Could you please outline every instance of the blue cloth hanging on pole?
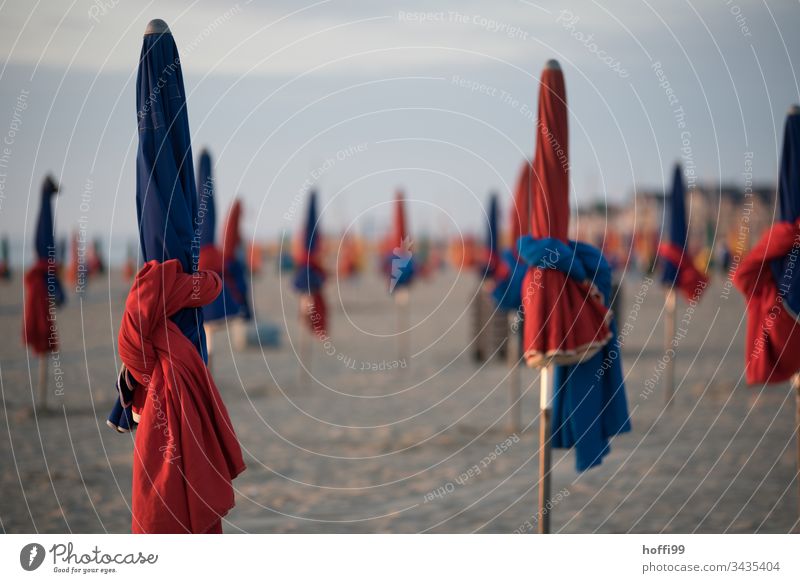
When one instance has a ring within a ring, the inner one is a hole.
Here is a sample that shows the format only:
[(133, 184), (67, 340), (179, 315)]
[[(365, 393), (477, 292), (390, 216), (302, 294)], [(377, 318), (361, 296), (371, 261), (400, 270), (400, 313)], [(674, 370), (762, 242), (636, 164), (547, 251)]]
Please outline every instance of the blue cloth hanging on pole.
[[(600, 352), (581, 364), (555, 367), (552, 418), (552, 446), (556, 448), (575, 448), (576, 469), (580, 472), (600, 464), (610, 450), (609, 441), (612, 436), (632, 430), (628, 412), (616, 324), (612, 321), (610, 326), (613, 336)], [(611, 268), (599, 249), (585, 243), (572, 241), (566, 243), (554, 238), (535, 239), (525, 235), (519, 242), (519, 254), (530, 267), (557, 269), (580, 283), (591, 283), (602, 296), (607, 307), (611, 302)]]

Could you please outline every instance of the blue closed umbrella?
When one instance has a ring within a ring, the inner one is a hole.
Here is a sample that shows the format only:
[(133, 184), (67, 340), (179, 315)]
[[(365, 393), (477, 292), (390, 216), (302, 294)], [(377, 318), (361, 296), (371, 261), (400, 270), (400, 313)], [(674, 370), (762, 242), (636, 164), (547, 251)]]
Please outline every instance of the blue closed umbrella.
[[(224, 271), (222, 255), (215, 242), (216, 223), (215, 186), (213, 174), (213, 166), (210, 152), (204, 148), (199, 159), (197, 180), (198, 200), (197, 204), (196, 231), (197, 244), (200, 250), (199, 266), (203, 269), (211, 270), (222, 276)], [(223, 292), (219, 294), (215, 300), (202, 308), (204, 322), (211, 322), (224, 319), (229, 316), (239, 315), (240, 308), (230, 291), (225, 280), (223, 278)]]
[[(183, 77), (178, 51), (171, 33), (165, 21), (156, 19), (150, 22), (145, 30), (137, 78), (137, 113), (139, 144), (137, 152), (136, 197), (140, 243), (145, 263), (154, 260), (160, 262), (175, 259), (180, 262), (185, 273), (196, 273), (200, 246), (196, 244), (194, 222), (197, 212), (197, 197)], [(194, 345), (203, 357), (207, 357), (202, 311), (197, 308), (184, 308), (170, 318)], [(124, 409), (118, 402), (108, 419), (109, 424), (120, 430), (129, 429), (133, 425), (129, 409)], [(126, 403), (130, 402), (133, 393), (127, 390), (125, 378), (120, 378), (118, 384)]]
[(35, 236), (35, 247), (37, 260), (50, 262), (47, 270), (46, 279), (48, 293), (52, 293), (55, 304), (60, 307), (65, 301), (65, 296), (60, 281), (57, 276), (56, 262), (58, 258), (55, 242), (52, 203), (53, 196), (58, 193), (58, 185), (50, 175), (46, 176), (42, 185), (40, 207)]
[[(688, 235), (685, 198), (686, 194), (680, 165), (676, 164), (673, 173), (672, 191), (669, 200), (669, 229), (668, 244), (685, 255)], [(665, 261), (662, 277), (663, 284), (671, 287), (675, 285), (678, 275), (678, 267), (673, 262)]]
[(211, 157), (208, 149), (203, 149), (199, 159), (197, 184), (198, 196), (198, 207), (197, 230), (198, 242), (200, 247), (215, 244), (216, 217), (215, 206), (215, 192)]

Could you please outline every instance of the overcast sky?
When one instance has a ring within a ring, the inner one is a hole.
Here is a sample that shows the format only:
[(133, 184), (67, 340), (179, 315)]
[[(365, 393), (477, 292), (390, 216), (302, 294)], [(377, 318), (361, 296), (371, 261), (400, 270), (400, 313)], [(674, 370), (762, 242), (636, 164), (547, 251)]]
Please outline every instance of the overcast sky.
[(467, 2), (274, 1), (267, 2), (86, 0), (48, 2), (13, 0), (0, 4), (0, 125), (7, 168), (1, 164), (0, 232), (30, 240), (42, 175), (51, 170), (64, 185), (56, 213), (58, 230), (65, 234), (82, 220), (91, 232), (120, 242), (135, 233), (135, 79), (142, 33), (150, 18), (167, 20), (181, 52), (195, 156), (207, 145), (214, 156), (221, 216), (235, 193), (244, 197), (246, 236), (268, 237), (298, 224), (305, 184), (318, 183), (324, 207), (322, 219), (325, 230), (378, 229), (387, 220), (393, 189), (403, 185), (412, 204), (410, 221), (414, 231), (441, 234), (480, 229), (486, 194), (494, 188), (502, 195), (505, 214), (522, 157), (532, 156), (538, 76), (547, 58), (559, 58), (565, 73), (569, 105), (573, 203), (601, 196), (616, 201), (629, 197), (635, 184), (662, 187), (674, 162), (683, 156), (701, 182), (742, 183), (749, 151), (756, 182), (774, 182), (785, 111), (800, 99), (795, 64), (800, 57), (800, 7), (797, 2), (705, 1)]

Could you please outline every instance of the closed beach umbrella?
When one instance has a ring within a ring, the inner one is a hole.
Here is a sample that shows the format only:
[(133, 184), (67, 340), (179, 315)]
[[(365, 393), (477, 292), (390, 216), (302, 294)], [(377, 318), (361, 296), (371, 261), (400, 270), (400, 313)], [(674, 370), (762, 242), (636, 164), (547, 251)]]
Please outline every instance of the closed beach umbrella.
[(779, 219), (761, 238), (739, 265), (735, 274), (734, 283), (747, 299), (747, 328), (745, 350), (745, 373), (748, 384), (777, 383), (787, 380), (800, 370), (800, 324), (797, 319), (800, 312), (800, 269), (797, 268), (800, 252), (800, 112), (796, 105), (790, 111), (786, 121), (778, 187)]
[(65, 297), (59, 280), (55, 254), (54, 227), (52, 208), (52, 198), (58, 191), (58, 187), (52, 177), (48, 176), (44, 179), (41, 192), (40, 208), (35, 231), (35, 243), (36, 261), (26, 272), (24, 277), (25, 295), (23, 330), (23, 343), (37, 354), (45, 354), (58, 349), (58, 337), (55, 318), (49, 318), (50, 310), (63, 304)]
[(390, 294), (412, 285), (415, 274), (415, 264), (411, 249), (413, 244), (407, 230), (404, 192), (398, 191), (395, 198), (391, 240), (392, 247), (388, 258), (389, 286)]
[(486, 236), (480, 257), (476, 262), (477, 270), (480, 277), (477, 288), (472, 300), (474, 335), (474, 357), (477, 362), (482, 362), (489, 354), (497, 352), (493, 328), (495, 311), (490, 295), (494, 284), (493, 279), (499, 263), (497, 234), (498, 226), (498, 205), (497, 194), (491, 193), (486, 208)]
[(677, 289), (689, 303), (698, 301), (707, 285), (707, 277), (697, 269), (688, 247), (688, 229), (686, 207), (686, 194), (680, 165), (676, 164), (673, 175), (673, 183), (668, 205), (669, 237), (658, 246), (658, 256), (663, 264), (662, 281), (666, 291), (664, 314), (665, 329), (664, 340), (665, 353), (671, 355), (667, 361), (664, 375), (665, 391), (664, 395), (666, 406), (672, 403), (674, 392), (674, 375), (676, 355), (674, 344), (676, 320)]
[(487, 218), (485, 249), (485, 254), (483, 264), (483, 273), (485, 277), (493, 277), (496, 271), (499, 260), (498, 250), (499, 246), (498, 235), (499, 237), (498, 224), (499, 204), (497, 194), (491, 193), (489, 200)]
[[(530, 266), (523, 285), (524, 327), (524, 354), (529, 366), (541, 367), (539, 507), (539, 532), (549, 533), (550, 465), (550, 446), (575, 448), (578, 471), (599, 464), (608, 451), (608, 438), (630, 429), (615, 331), (610, 319), (611, 269), (598, 248), (568, 240), (569, 206), (569, 168), (566, 94), (563, 74), (557, 62), (549, 61), (541, 77), (535, 158), (532, 166), (531, 235), (522, 237), (519, 242), (520, 257)], [(603, 372), (604, 364), (611, 370)]]
[(58, 267), (56, 263), (52, 198), (58, 191), (58, 186), (50, 175), (44, 179), (41, 192), (40, 205), (35, 234), (35, 242), (36, 261), (24, 274), (24, 288), (25, 292), (22, 333), (23, 344), (39, 356), (38, 408), (42, 409), (46, 408), (47, 384), (47, 354), (58, 351), (59, 341), (55, 315), (55, 309), (64, 303), (65, 297), (58, 276)]
[(245, 251), (241, 235), (241, 220), (243, 213), (243, 206), (240, 199), (236, 198), (233, 202), (226, 218), (223, 234), (221, 249), (224, 267), (223, 278), (225, 286), (223, 292), (232, 297), (232, 302), (239, 306), (236, 314), (246, 320), (251, 318), (248, 277), (244, 259)]
[(569, 209), (569, 171), (566, 91), (563, 74), (557, 62), (551, 60), (541, 75), (535, 155), (532, 167), (531, 186), (531, 236), (551, 249), (544, 257), (541, 264), (529, 268), (523, 284), (523, 303), (525, 316), (524, 335), (524, 356), (529, 366), (545, 366), (549, 364), (572, 364), (596, 353), (609, 339), (611, 335), (608, 325), (608, 310), (592, 293), (591, 282), (581, 282), (556, 269), (548, 269), (548, 263), (558, 262), (558, 245), (568, 243)]
[(687, 301), (696, 300), (701, 296), (707, 285), (707, 277), (697, 269), (688, 248), (688, 232), (686, 206), (686, 193), (680, 164), (676, 164), (673, 173), (673, 181), (671, 194), (669, 198), (669, 234), (668, 239), (659, 245), (658, 254), (663, 264), (662, 282), (665, 286), (677, 288)]
[[(201, 307), (212, 301), (221, 291), (221, 279), (213, 272), (196, 270), (195, 224), (197, 201), (183, 79), (176, 44), (165, 22), (153, 19), (145, 30), (137, 81), (138, 145), (136, 194), (140, 241), (145, 263), (137, 275), (127, 299), (118, 340), (119, 353), (124, 366), (119, 378), (121, 406), (130, 406), (139, 425), (134, 444), (132, 502), (132, 530), (137, 533), (221, 533), (221, 518), (235, 505), (231, 480), (244, 469), (241, 451), (225, 407), (203, 359), (205, 345)], [(112, 413), (111, 425), (122, 420)]]
[[(215, 241), (216, 219), (215, 191), (211, 156), (208, 150), (204, 148), (199, 159), (197, 184), (198, 194), (196, 227), (199, 250), (199, 260), (198, 269), (212, 271), (222, 278), (224, 270), (223, 256)], [(239, 315), (239, 306), (223, 278), (223, 291), (214, 301), (202, 308), (204, 324), (209, 324), (220, 321), (229, 316)], [(209, 341), (209, 331), (206, 335), (207, 344)]]
[[(800, 329), (798, 318), (800, 311), (800, 271), (797, 267), (800, 253), (800, 107), (795, 105), (790, 110), (786, 119), (778, 185), (779, 219), (762, 237), (740, 264), (734, 276), (734, 284), (745, 296), (747, 303), (747, 325), (745, 349), (745, 374), (748, 384), (779, 383), (791, 378), (796, 395), (797, 468), (800, 472), (800, 347)], [(797, 497), (800, 502), (800, 486)]]
[(300, 243), (295, 259), (296, 271), (293, 283), (295, 289), (301, 296), (301, 317), (314, 335), (321, 339), (327, 334), (327, 309), (322, 290), (326, 275), (322, 266), (321, 255), (321, 242), (320, 229), (317, 206), (317, 195), (316, 191), (310, 191), (305, 219), (302, 229)]
[[(495, 274), (495, 286), (492, 293), (493, 298), (499, 309), (519, 313), (522, 303), (522, 287), (527, 268), (520, 260), (517, 245), (519, 238), (529, 233), (530, 215), (529, 209), (531, 196), (531, 161), (524, 160), (515, 188), (513, 203), (509, 217), (510, 247), (502, 252), (499, 265)], [(521, 321), (515, 325), (520, 326)]]

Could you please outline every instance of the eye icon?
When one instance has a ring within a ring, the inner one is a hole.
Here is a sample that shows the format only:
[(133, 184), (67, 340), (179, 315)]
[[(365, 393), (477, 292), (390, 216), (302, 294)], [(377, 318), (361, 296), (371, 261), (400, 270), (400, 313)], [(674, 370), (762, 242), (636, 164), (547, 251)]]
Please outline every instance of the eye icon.
[(20, 553), (20, 563), (23, 569), (27, 571), (33, 571), (40, 567), (45, 558), (45, 550), (43, 546), (37, 543), (30, 543), (23, 547)]

